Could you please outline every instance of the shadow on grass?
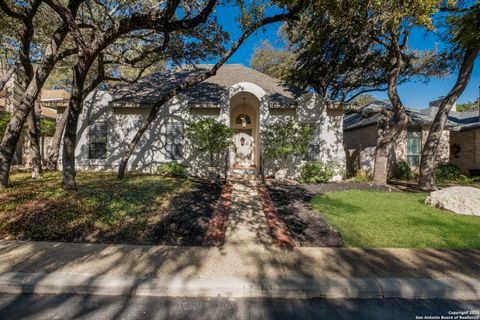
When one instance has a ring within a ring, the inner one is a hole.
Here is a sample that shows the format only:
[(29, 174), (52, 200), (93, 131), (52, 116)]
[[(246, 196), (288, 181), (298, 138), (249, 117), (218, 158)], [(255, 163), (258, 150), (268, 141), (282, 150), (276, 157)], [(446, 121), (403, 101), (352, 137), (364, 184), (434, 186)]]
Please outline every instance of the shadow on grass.
[(5, 239), (46, 241), (147, 244), (199, 245), (205, 234), (217, 200), (219, 196), (219, 188), (205, 183), (180, 179), (138, 174), (123, 180), (117, 180), (112, 173), (78, 173), (78, 190), (70, 193), (64, 191), (59, 187), (60, 178), (58, 174), (49, 174), (41, 181), (26, 180), (21, 176), (4, 195), (5, 199), (0, 206), (0, 236)]

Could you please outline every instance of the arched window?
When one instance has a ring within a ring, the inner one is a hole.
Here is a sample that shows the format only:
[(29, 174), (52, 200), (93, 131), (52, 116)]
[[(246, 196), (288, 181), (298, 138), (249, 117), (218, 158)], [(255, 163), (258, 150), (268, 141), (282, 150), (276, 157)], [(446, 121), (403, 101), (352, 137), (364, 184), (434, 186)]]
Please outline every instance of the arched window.
[(246, 114), (241, 114), (239, 115), (238, 115), (235, 121), (235, 124), (242, 124), (243, 118), (245, 115), (245, 120), (246, 124), (251, 124), (251, 120), (249, 116)]

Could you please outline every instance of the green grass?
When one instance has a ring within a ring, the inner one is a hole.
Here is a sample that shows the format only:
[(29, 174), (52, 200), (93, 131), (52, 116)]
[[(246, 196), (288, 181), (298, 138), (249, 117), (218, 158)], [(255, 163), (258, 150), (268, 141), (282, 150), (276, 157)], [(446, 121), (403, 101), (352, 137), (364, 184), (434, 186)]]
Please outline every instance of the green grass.
[(328, 220), (341, 234), (346, 244), (351, 247), (378, 248), (480, 248), (480, 217), (457, 215), (453, 213), (437, 209), (424, 204), (426, 193), (409, 193), (353, 190), (316, 196), (312, 201), (312, 206)]
[(169, 178), (158, 176), (137, 174), (123, 180), (118, 180), (113, 173), (81, 173), (77, 174), (78, 191), (66, 192), (60, 188), (61, 175), (57, 173), (46, 173), (43, 179), (36, 181), (31, 179), (29, 174), (15, 174), (11, 176), (11, 187), (0, 191), (0, 238), (7, 239), (65, 241), (115, 242), (132, 243), (148, 243), (153, 230), (168, 208), (172, 196), (190, 188), (191, 182), (185, 179)]

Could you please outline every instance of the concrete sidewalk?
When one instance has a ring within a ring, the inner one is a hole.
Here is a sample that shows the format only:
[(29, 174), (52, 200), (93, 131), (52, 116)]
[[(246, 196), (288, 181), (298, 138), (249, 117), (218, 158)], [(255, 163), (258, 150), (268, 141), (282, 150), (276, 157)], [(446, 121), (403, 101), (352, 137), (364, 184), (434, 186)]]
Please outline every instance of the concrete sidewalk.
[(480, 299), (480, 250), (386, 249), (371, 250), (339, 248), (296, 248), (292, 250), (277, 249), (269, 245), (259, 245), (241, 249), (237, 246), (205, 247), (140, 246), (8, 241), (0, 241), (0, 292), (73, 293), (133, 295), (174, 296), (271, 297), (284, 297), (307, 298), (316, 297), (339, 298), (421, 298)]

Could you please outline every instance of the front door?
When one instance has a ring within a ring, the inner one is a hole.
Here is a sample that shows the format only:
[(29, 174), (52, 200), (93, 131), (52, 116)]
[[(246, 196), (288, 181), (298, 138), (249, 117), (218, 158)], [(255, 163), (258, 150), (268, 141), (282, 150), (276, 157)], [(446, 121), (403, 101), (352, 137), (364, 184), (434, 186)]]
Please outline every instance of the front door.
[(252, 133), (252, 129), (244, 129), (242, 130), (238, 130), (235, 136), (234, 152), (235, 158), (235, 166), (240, 167), (254, 167), (254, 141)]

